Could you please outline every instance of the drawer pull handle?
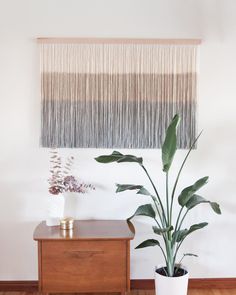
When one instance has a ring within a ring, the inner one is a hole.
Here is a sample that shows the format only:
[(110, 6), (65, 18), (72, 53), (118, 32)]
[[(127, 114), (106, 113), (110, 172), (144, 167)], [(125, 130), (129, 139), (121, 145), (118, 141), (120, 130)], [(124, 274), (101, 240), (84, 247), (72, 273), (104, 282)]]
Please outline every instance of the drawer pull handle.
[(97, 255), (102, 255), (106, 252), (102, 251), (94, 251), (92, 250), (88, 251), (80, 250), (82, 251), (76, 250), (78, 251), (65, 251), (66, 256), (72, 257), (75, 258), (90, 258)]

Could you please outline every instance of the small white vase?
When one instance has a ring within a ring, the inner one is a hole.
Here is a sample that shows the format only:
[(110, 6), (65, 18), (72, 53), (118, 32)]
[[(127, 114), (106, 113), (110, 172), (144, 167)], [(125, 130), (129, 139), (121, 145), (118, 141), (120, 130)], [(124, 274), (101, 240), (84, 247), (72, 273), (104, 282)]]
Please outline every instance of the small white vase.
[(50, 195), (47, 200), (47, 204), (46, 221), (46, 225), (49, 226), (55, 226), (60, 224), (60, 218), (63, 217), (64, 205), (64, 201), (62, 196), (60, 195), (55, 196)]
[(79, 193), (73, 192), (65, 192), (64, 194), (63, 192), (64, 202), (64, 214), (63, 212), (64, 217), (71, 217), (75, 219), (77, 218), (78, 212), (78, 205), (79, 197), (78, 199)]
[[(186, 268), (181, 266), (181, 269), (183, 269), (187, 272), (183, 276), (175, 277), (169, 277), (161, 275), (155, 271), (155, 289), (156, 295), (187, 295), (188, 285), (189, 274), (186, 269)], [(163, 265), (156, 267), (156, 269), (163, 267)]]

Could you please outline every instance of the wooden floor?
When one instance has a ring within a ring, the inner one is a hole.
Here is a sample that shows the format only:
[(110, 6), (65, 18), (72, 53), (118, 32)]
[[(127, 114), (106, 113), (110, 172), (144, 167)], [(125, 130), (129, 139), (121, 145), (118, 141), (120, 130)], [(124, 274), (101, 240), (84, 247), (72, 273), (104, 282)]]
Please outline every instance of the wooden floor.
[[(191, 289), (188, 291), (188, 295), (236, 295), (236, 289), (199, 289)], [(152, 290), (142, 290), (138, 291), (134, 290), (135, 291), (129, 292), (133, 295), (153, 295), (156, 293)], [(168, 295), (167, 293), (166, 295)]]
[[(188, 295), (236, 295), (236, 289), (190, 289), (188, 293)], [(154, 290), (133, 290), (126, 295), (155, 295), (155, 294)], [(41, 293), (37, 293), (37, 292), (32, 293), (28, 292), (29, 293), (23, 292), (0, 292), (0, 295), (42, 295)], [(89, 293), (89, 295), (113, 295), (117, 293), (115, 293)], [(81, 292), (79, 295), (83, 295)], [(74, 294), (69, 294), (72, 295), (76, 295)], [(55, 295), (57, 294), (52, 294)], [(67, 294), (62, 294), (65, 295)], [(168, 295), (170, 294), (165, 294)]]
[(195, 289), (191, 289), (190, 291), (189, 289), (188, 295), (236, 295), (236, 289), (217, 289), (203, 290)]

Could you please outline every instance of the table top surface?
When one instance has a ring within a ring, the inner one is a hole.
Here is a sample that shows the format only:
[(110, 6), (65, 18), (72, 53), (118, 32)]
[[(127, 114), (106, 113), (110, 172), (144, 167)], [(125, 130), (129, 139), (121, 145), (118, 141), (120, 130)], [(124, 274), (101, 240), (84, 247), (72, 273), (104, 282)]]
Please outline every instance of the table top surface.
[(72, 230), (64, 230), (60, 229), (60, 226), (47, 226), (45, 221), (41, 222), (36, 228), (34, 232), (33, 238), (38, 241), (43, 240), (130, 240), (134, 238), (135, 231), (132, 223), (125, 220), (74, 220), (74, 226)]

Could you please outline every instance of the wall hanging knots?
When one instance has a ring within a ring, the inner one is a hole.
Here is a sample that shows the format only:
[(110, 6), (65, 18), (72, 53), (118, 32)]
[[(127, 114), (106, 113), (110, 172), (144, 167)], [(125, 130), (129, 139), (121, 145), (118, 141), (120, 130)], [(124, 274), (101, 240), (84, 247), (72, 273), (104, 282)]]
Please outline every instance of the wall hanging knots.
[(40, 54), (41, 86), (42, 109), (41, 116), (41, 146), (46, 147), (122, 148), (159, 148), (163, 140), (166, 127), (176, 113), (180, 114), (182, 118), (178, 139), (179, 148), (188, 148), (196, 135), (196, 113), (197, 45), (201, 42), (197, 40), (177, 40), (135, 39), (51, 39), (39, 38)]

